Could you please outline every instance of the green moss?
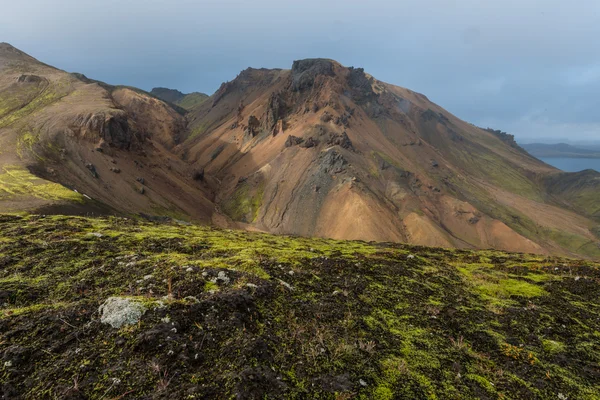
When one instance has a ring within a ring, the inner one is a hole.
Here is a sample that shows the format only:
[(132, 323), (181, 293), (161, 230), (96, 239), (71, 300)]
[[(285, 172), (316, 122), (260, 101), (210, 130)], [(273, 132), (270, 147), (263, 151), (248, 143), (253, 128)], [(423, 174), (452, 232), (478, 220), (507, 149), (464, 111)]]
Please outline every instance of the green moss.
[(545, 351), (550, 354), (556, 354), (564, 351), (566, 347), (564, 343), (557, 341), (545, 339), (543, 339), (542, 342), (542, 346), (544, 350)]
[[(542, 296), (548, 293), (543, 288), (536, 284), (530, 283), (524, 280), (509, 278), (507, 273), (490, 269), (483, 269), (480, 264), (472, 265), (467, 264), (457, 269), (465, 276), (467, 280), (483, 298), (494, 304), (506, 304), (506, 301), (515, 296), (530, 298)], [(539, 277), (535, 277), (537, 281), (543, 281)]]
[[(131, 390), (134, 397), (150, 397), (160, 392), (172, 398), (185, 398), (191, 392), (198, 398), (230, 398), (252, 386), (260, 398), (408, 398), (412, 399), (553, 398), (559, 392), (570, 398), (593, 399), (600, 386), (587, 372), (600, 362), (600, 306), (597, 295), (598, 264), (587, 261), (489, 251), (452, 250), (403, 245), (279, 236), (191, 225), (155, 224), (133, 219), (14, 215), (0, 215), (0, 294), (2, 298), (0, 352), (10, 355), (23, 348), (24, 364), (0, 365), (1, 385), (15, 387), (20, 397), (61, 398), (77, 383), (81, 396), (89, 398), (111, 398)], [(140, 322), (117, 331), (98, 321), (98, 306), (111, 296), (132, 297), (148, 308)], [(26, 367), (28, 380), (21, 379)]]
[(241, 184), (235, 191), (223, 204), (223, 211), (235, 221), (252, 222), (256, 220), (260, 207), (261, 207), (264, 193), (264, 181), (261, 181), (256, 187), (251, 189), (249, 184), (245, 183)]
[(10, 199), (29, 196), (49, 200), (61, 200), (81, 203), (84, 202), (83, 196), (59, 184), (44, 180), (35, 176), (25, 169), (17, 166), (10, 166), (4, 165), (0, 171), (0, 199)]
[(187, 110), (191, 110), (204, 102), (208, 99), (208, 95), (201, 93), (195, 92), (187, 95), (177, 102), (177, 104)]

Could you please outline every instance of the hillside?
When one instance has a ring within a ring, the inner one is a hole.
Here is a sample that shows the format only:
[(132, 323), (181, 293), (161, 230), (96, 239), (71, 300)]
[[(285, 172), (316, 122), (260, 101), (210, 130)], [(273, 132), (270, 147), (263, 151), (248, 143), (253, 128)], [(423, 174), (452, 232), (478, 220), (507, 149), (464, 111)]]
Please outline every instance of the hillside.
[(563, 143), (553, 144), (532, 143), (522, 145), (522, 147), (535, 157), (543, 157), (550, 158), (555, 157), (578, 158), (600, 158), (600, 151), (593, 149), (586, 149)]
[(203, 93), (197, 92), (186, 94), (174, 89), (172, 89), (157, 87), (159, 88), (153, 88), (150, 93), (155, 96), (167, 102), (174, 104), (183, 108), (189, 110), (199, 105), (206, 100), (209, 96)]
[(51, 213), (146, 215), (152, 218), (197, 221), (215, 226), (317, 237), (405, 242), (422, 245), (476, 249), (490, 248), (546, 254), (600, 258), (598, 199), (600, 192), (600, 173), (566, 174), (537, 160), (516, 144), (512, 136), (500, 131), (484, 130), (460, 120), (419, 93), (379, 81), (359, 68), (347, 67), (328, 59), (295, 60), (290, 70), (248, 68), (206, 100), (162, 87), (149, 94), (136, 88), (108, 85), (79, 74), (70, 74), (44, 64), (8, 44), (0, 44), (0, 210)]
[(179, 137), (186, 127), (185, 118), (169, 105), (138, 89), (121, 86), (113, 86), (90, 79), (82, 74), (70, 74), (44, 64), (6, 43), (0, 45), (0, 210), (5, 211), (37, 210), (41, 212), (97, 213), (133, 213), (162, 214), (210, 222), (212, 210), (211, 191), (193, 179), (194, 170), (173, 155), (170, 149), (179, 144)]
[(584, 261), (492, 251), (447, 250), (386, 243), (351, 242), (286, 237), (185, 225), (149, 224), (130, 219), (103, 219), (7, 215), (0, 217), (0, 325), (1, 383), (3, 398), (121, 399), (284, 398), (546, 399), (550, 398), (597, 399), (600, 395), (600, 285), (600, 265)]

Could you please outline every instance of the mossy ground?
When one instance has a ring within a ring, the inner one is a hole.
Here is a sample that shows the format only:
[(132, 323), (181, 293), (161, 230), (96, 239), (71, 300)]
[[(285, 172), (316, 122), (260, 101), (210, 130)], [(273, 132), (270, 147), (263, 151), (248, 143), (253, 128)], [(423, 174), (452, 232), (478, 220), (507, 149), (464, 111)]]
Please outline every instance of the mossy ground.
[[(1, 215), (0, 220), (0, 377), (4, 398), (189, 399), (211, 398), (368, 399), (557, 399), (600, 399), (600, 268), (592, 262), (489, 251), (477, 252), (385, 244), (290, 237), (166, 224), (152, 224), (131, 219)], [(138, 324), (116, 330), (99, 322), (98, 306), (110, 296), (134, 297), (145, 302), (148, 309)]]
[(49, 200), (61, 200), (79, 203), (83, 203), (84, 199), (82, 195), (59, 184), (47, 181), (37, 177), (22, 167), (6, 165), (0, 168), (0, 200), (5, 199), (17, 199), (20, 197), (32, 197)]

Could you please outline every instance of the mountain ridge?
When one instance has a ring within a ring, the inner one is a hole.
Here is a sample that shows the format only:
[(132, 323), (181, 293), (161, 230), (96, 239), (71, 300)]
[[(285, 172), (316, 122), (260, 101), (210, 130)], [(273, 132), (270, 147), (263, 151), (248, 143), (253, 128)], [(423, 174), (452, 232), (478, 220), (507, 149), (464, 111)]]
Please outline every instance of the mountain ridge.
[[(598, 257), (600, 252), (594, 232), (600, 220), (593, 200), (600, 191), (600, 182), (595, 175), (580, 175), (577, 185), (570, 185), (568, 176), (523, 152), (509, 135), (481, 129), (459, 119), (418, 93), (379, 81), (359, 68), (347, 67), (328, 59), (295, 60), (290, 70), (247, 68), (231, 81), (223, 83), (214, 94), (180, 114), (172, 104), (135, 88), (106, 85), (31, 62), (5, 66), (0, 73), (0, 137), (11, 154), (0, 155), (0, 164), (19, 165), (57, 183), (73, 187), (119, 212), (170, 215), (179, 219), (191, 218), (221, 226), (309, 236), (402, 242), (449, 247), (478, 248)], [(14, 195), (7, 195), (4, 204), (14, 203)], [(36, 205), (49, 199), (36, 199)]]

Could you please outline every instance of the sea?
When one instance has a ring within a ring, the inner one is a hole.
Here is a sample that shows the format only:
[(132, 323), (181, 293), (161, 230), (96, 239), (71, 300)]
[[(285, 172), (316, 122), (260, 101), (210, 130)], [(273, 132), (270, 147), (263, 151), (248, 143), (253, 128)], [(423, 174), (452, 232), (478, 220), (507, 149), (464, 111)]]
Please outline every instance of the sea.
[(539, 157), (540, 160), (557, 168), (567, 172), (576, 172), (581, 171), (587, 169), (592, 169), (600, 172), (600, 158), (548, 158), (544, 157), (544, 158)]

